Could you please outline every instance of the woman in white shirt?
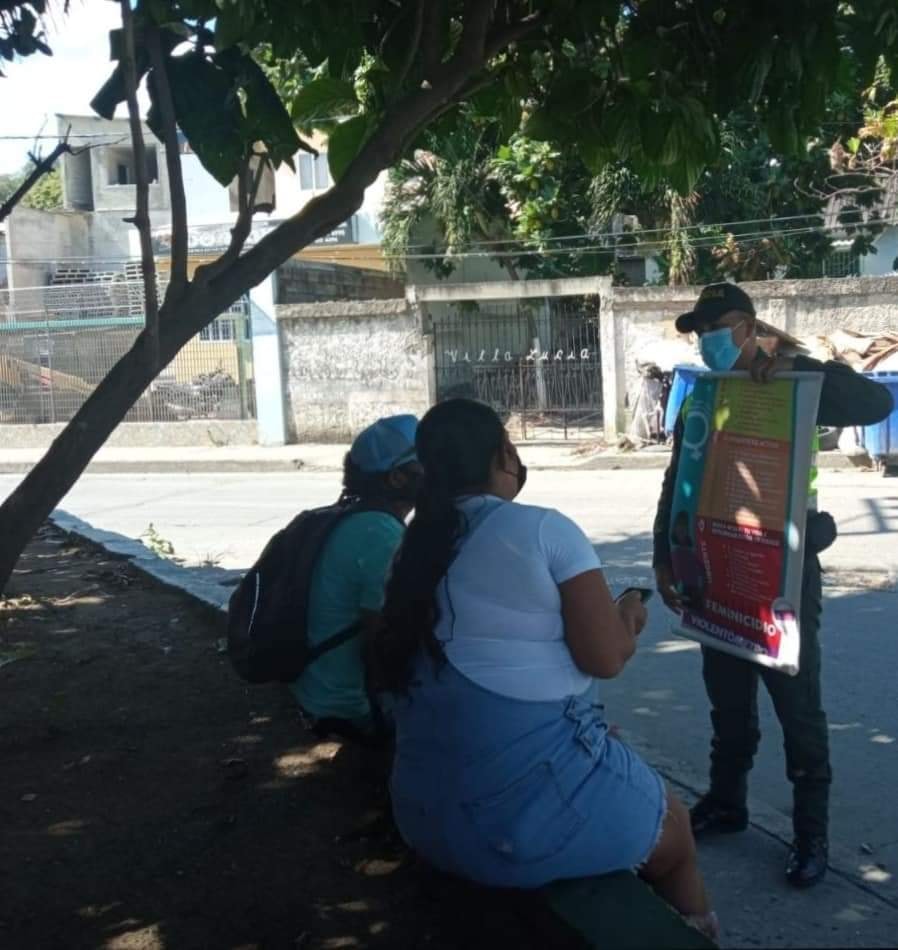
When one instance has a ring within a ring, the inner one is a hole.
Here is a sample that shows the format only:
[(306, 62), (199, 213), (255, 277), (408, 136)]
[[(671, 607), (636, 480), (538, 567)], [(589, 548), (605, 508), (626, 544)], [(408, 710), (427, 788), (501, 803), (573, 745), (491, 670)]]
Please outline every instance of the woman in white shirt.
[(451, 400), (434, 407), (419, 424), (416, 446), (424, 477), (414, 516), (393, 566), (384, 609), (385, 625), (372, 647), (379, 685), (394, 696), (396, 751), (391, 784), (395, 820), (407, 844), (438, 868), (493, 886), (536, 888), (550, 881), (636, 868), (676, 909), (711, 936), (717, 931), (699, 871), (687, 811), (654, 771), (627, 746), (609, 734), (602, 707), (595, 702), (597, 679), (616, 677), (632, 655), (647, 615), (637, 594), (613, 601), (593, 548), (581, 530), (559, 512), (514, 503), (527, 473), (494, 410), (470, 400)]

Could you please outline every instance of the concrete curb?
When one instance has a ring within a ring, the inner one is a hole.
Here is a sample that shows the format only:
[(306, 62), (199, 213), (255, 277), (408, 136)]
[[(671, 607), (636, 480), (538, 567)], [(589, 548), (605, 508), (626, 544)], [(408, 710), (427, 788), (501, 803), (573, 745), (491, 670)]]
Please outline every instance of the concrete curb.
[[(334, 465), (306, 462), (299, 458), (266, 458), (245, 459), (127, 460), (101, 460), (91, 463), (84, 474), (218, 474), (258, 472), (269, 474), (302, 472), (307, 473), (329, 473), (341, 471), (338, 465)], [(667, 453), (653, 453), (629, 453), (604, 455), (571, 464), (528, 464), (530, 471), (576, 472), (591, 471), (644, 470), (666, 470), (669, 457)], [(858, 466), (836, 452), (820, 456), (818, 468), (828, 471), (866, 471), (873, 474), (873, 469), (868, 466)], [(33, 468), (34, 462), (0, 460), (0, 474), (26, 474)]]
[(188, 595), (205, 605), (224, 612), (234, 585), (234, 578), (239, 578), (240, 572), (220, 571), (222, 580), (230, 579), (231, 583), (222, 583), (197, 576), (197, 571), (158, 556), (139, 541), (110, 531), (100, 529), (58, 508), (50, 516), (50, 521), (62, 531), (101, 546), (110, 553), (125, 558), (134, 567), (163, 584)]
[[(157, 556), (139, 541), (113, 532), (100, 529), (58, 508), (50, 517), (51, 522), (65, 532), (101, 546), (112, 554), (124, 557), (134, 567), (167, 586), (171, 587), (224, 614), (232, 592), (242, 572), (208, 568), (191, 569)], [(651, 763), (689, 804), (697, 799), (707, 785), (707, 778), (640, 735), (626, 733), (621, 737)], [(865, 879), (865, 871), (876, 869), (863, 858), (857, 848), (837, 839), (830, 839), (830, 869), (832, 874), (891, 908), (898, 908), (898, 903), (878, 890), (874, 881)], [(749, 801), (752, 829), (780, 842), (785, 852), (792, 839), (792, 824), (789, 816), (752, 795)], [(197, 576), (198, 571), (213, 575), (212, 578)]]

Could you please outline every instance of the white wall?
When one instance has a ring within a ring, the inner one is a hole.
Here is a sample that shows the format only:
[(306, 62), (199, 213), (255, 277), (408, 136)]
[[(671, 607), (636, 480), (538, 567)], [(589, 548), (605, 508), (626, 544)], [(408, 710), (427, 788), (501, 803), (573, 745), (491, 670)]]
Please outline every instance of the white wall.
[(230, 210), (228, 189), (221, 186), (204, 168), (195, 154), (183, 154), (181, 159), (188, 213), (188, 220), (191, 225), (228, 222), (234, 220), (236, 216)]
[[(382, 172), (371, 186), (366, 190), (363, 203), (356, 216), (357, 226), (356, 240), (360, 244), (380, 244), (382, 239), (379, 218), (383, 206), (384, 194), (387, 178), (387, 172)], [(285, 165), (276, 171), (275, 181), (276, 195), (276, 206), (274, 217), (285, 218), (297, 213), (317, 195), (322, 194), (324, 190), (301, 190), (299, 176)]]
[[(674, 322), (679, 314), (692, 308), (701, 287), (617, 288), (602, 311), (603, 339), (603, 382), (606, 386), (605, 419), (608, 437), (626, 428), (625, 400), (628, 393), (633, 401), (640, 383), (636, 363), (659, 359), (665, 353), (675, 362), (699, 362), (693, 344), (676, 333)], [(898, 331), (898, 276), (750, 282), (740, 285), (751, 295), (760, 319), (804, 341), (812, 348), (816, 338), (844, 328), (871, 335)]]

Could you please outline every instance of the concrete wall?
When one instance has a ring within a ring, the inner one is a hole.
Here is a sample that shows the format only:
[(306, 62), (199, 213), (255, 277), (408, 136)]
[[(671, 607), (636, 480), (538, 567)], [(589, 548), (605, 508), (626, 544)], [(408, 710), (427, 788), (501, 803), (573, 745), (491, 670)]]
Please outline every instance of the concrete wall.
[(325, 263), (302, 261), (294, 258), (278, 268), (277, 277), (276, 303), (280, 305), (304, 303), (318, 301), (390, 299), (404, 296), (404, 286), (383, 271)]
[[(116, 448), (139, 447), (181, 447), (247, 445), (255, 443), (256, 425), (254, 420), (195, 420), (191, 421), (152, 423), (121, 423), (114, 431), (105, 445)], [(46, 449), (65, 427), (64, 423), (32, 425), (24, 424), (0, 425), (0, 445), (7, 449)]]
[(96, 261), (91, 266), (97, 269), (110, 269), (109, 260), (123, 261), (129, 257), (129, 231), (134, 230), (122, 220), (119, 213), (98, 214), (77, 210), (45, 211), (30, 209), (19, 205), (6, 221), (8, 253), (11, 262), (8, 266), (8, 278), (10, 289), (39, 287), (49, 284), (58, 264), (74, 259), (84, 262), (92, 258)]
[(8, 253), (11, 262), (8, 267), (9, 287), (13, 289), (42, 286), (48, 283), (54, 269), (52, 262), (63, 258), (84, 257), (89, 251), (89, 215), (83, 212), (73, 211), (50, 212), (30, 209), (19, 205), (6, 221)]
[(137, 234), (136, 228), (124, 221), (120, 212), (94, 213), (88, 216), (89, 255), (97, 261), (96, 268), (100, 270), (116, 269), (103, 262), (122, 261), (131, 256), (130, 234)]
[(285, 384), (285, 412), (289, 440), (300, 442), (345, 442), (379, 417), (399, 413), (423, 414), (432, 402), (433, 368), (430, 339), (424, 335), (419, 318), (403, 299), (373, 301), (355, 301), (277, 306), (277, 320)]
[(71, 154), (65, 154), (60, 161), (63, 198), (63, 206), (68, 209), (77, 210), (91, 210), (93, 206), (93, 192), (91, 155), (89, 150)]
[[(695, 347), (675, 332), (674, 323), (677, 316), (692, 307), (700, 291), (699, 287), (644, 287), (640, 288), (614, 288), (610, 308), (603, 309), (603, 382), (606, 408), (616, 407), (617, 413), (606, 411), (606, 430), (609, 435), (626, 427), (627, 395), (631, 404), (639, 385), (637, 362), (651, 361), (661, 346), (679, 348), (678, 362), (700, 362)], [(898, 331), (898, 276), (749, 282), (741, 284), (754, 300), (759, 318), (793, 335), (811, 342), (813, 337), (830, 333), (838, 329), (850, 329), (863, 333), (875, 333), (887, 330)]]

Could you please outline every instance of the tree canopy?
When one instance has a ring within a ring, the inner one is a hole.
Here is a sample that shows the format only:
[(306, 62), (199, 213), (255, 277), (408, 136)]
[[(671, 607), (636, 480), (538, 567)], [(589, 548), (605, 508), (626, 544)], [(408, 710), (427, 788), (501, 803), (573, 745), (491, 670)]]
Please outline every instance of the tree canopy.
[[(330, 131), (328, 156), (337, 183), (357, 153), (405, 96), (421, 96), (457, 55), (480, 54), (457, 96), (487, 113), (501, 116), (509, 134), (521, 124), (527, 136), (575, 149), (594, 174), (612, 162), (625, 162), (644, 182), (665, 182), (688, 194), (721, 151), (721, 120), (733, 112), (751, 107), (778, 154), (796, 155), (824, 115), (828, 93), (849, 79), (840, 72), (841, 52), (850, 47), (861, 82), (871, 83), (880, 54), (895, 58), (898, 12), (889, 0), (867, 0), (848, 5), (826, 0), (796, 0), (790, 3), (640, 2), (553, 0), (510, 2), (343, 0), (295, 3), (285, 0), (144, 0), (136, 8), (138, 19), (162, 28), (177, 121), (208, 169), (224, 183), (234, 178), (247, 149), (261, 140), (274, 162), (288, 161), (299, 147), (293, 124)], [(301, 68), (303, 79), (282, 100), (251, 54), (263, 45), (273, 62)], [(125, 97), (120, 66), (94, 103), (105, 116)], [(148, 55), (138, 56), (138, 74), (151, 73)], [(113, 57), (119, 57), (119, 38), (113, 36)], [(452, 129), (455, 110), (443, 126)], [(476, 35), (477, 50), (467, 48)]]
[[(428, 130), (424, 148), (392, 169), (383, 216), (386, 250), (399, 268), (408, 253), (444, 277), (469, 255), (489, 254), (496, 263), (534, 276), (613, 272), (616, 255), (633, 253), (657, 260), (670, 283), (703, 282), (719, 278), (760, 279), (780, 273), (790, 277), (821, 277), (832, 249), (833, 232), (825, 227), (834, 192), (841, 195), (841, 224), (854, 241), (854, 254), (869, 252), (878, 227), (876, 208), (868, 206), (882, 197), (885, 167), (894, 168), (898, 109), (888, 68), (880, 61), (873, 86), (864, 86), (851, 51), (843, 52), (842, 80), (827, 96), (826, 107), (804, 147), (793, 154), (778, 153), (753, 110), (743, 108), (720, 121), (720, 152), (701, 174), (692, 192), (682, 196), (669, 180), (641, 177), (631, 164), (617, 160), (591, 173), (577, 151), (530, 139), (516, 130), (509, 140), (501, 118), (465, 105), (454, 128)], [(842, 153), (842, 174), (834, 172), (833, 156)], [(855, 206), (863, 196), (869, 209), (861, 214)]]

